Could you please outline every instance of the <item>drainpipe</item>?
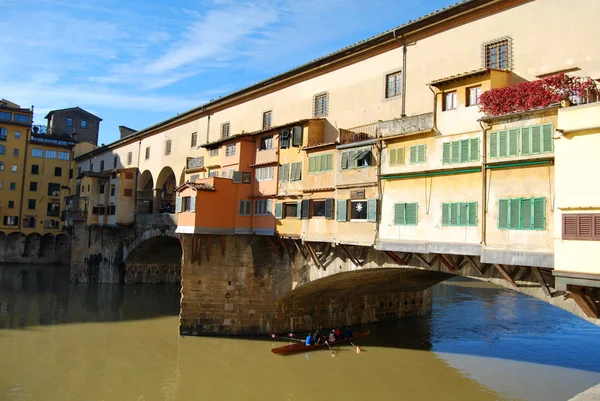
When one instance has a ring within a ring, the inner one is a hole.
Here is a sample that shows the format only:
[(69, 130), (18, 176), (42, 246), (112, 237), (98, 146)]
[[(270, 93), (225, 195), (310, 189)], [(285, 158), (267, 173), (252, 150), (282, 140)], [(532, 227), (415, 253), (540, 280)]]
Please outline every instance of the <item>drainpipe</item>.
[(209, 139), (210, 125), (211, 114), (208, 114), (207, 117), (207, 126), (206, 141), (207, 145), (209, 143)]
[(427, 85), (433, 94), (433, 117), (432, 115), (433, 120), (432, 127), (433, 131), (437, 133), (438, 132), (437, 127), (437, 94), (431, 85)]
[(407, 52), (407, 48), (403, 40), (402, 35), (400, 38), (396, 36), (396, 29), (393, 32), (393, 37), (401, 44), (403, 56), (402, 57), (402, 81), (401, 104), (402, 102), (401, 109), (401, 117), (406, 117), (405, 109), (406, 101), (406, 68)]
[(482, 246), (486, 246), (486, 233), (487, 211), (487, 147), (487, 133), (488, 127), (484, 127), (480, 119), (479, 123), (482, 129), (482, 150), (481, 154), (482, 158), (482, 201), (481, 238), (481, 242)]
[[(29, 127), (26, 132), (25, 141), (25, 147), (22, 174), (21, 186), (20, 203), (18, 222), (18, 230), (20, 234), (22, 227), (23, 204), (24, 192), (27, 165), (28, 145), (30, 137), (31, 131)], [(36, 226), (38, 223), (36, 220)], [(33, 105), (32, 110), (33, 112)]]

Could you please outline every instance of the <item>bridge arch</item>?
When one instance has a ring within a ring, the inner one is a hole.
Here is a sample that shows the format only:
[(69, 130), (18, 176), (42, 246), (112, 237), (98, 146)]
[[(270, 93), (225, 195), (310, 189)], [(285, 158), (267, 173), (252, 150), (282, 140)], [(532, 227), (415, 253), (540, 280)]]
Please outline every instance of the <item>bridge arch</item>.
[(154, 180), (152, 175), (149, 170), (145, 170), (140, 176), (138, 181), (137, 188), (136, 214), (148, 214), (153, 212), (154, 196)]
[(174, 191), (177, 185), (177, 180), (173, 169), (169, 166), (164, 166), (158, 176), (155, 187), (156, 193), (156, 198), (157, 205), (154, 207), (158, 207), (158, 212), (163, 213), (175, 213), (175, 201), (176, 195)]
[(123, 281), (126, 283), (169, 283), (180, 282), (181, 278), (181, 270), (182, 248), (179, 239), (170, 235), (160, 235), (158, 236), (151, 236), (146, 239), (138, 241), (136, 247), (129, 247), (128, 252), (124, 252), (122, 268), (123, 272)]

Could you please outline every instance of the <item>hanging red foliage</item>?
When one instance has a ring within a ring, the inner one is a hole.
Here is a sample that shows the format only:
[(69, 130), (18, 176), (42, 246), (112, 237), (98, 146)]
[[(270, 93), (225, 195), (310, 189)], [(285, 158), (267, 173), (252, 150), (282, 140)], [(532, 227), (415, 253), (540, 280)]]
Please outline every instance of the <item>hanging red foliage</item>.
[(598, 89), (596, 83), (588, 78), (572, 77), (561, 73), (538, 80), (525, 82), (503, 88), (493, 89), (483, 93), (480, 98), (480, 108), (484, 113), (494, 116), (546, 107), (552, 104), (567, 100), (577, 104), (598, 101)]

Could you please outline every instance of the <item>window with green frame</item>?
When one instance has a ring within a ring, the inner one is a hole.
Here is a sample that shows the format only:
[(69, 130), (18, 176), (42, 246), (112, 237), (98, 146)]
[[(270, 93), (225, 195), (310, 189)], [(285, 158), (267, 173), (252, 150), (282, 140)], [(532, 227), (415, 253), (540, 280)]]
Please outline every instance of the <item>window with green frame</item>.
[(452, 203), (442, 203), (442, 226), (478, 226), (478, 202), (454, 202)]
[(467, 139), (443, 143), (443, 164), (449, 164), (462, 163), (480, 160), (479, 137), (476, 138)]
[(426, 160), (426, 146), (427, 145), (424, 144), (420, 145), (410, 146), (410, 163), (413, 164), (420, 163), (424, 163)]
[(546, 197), (540, 197), (538, 198), (527, 198), (505, 199), (499, 199), (498, 214), (498, 229), (521, 230), (546, 230)]
[(395, 203), (394, 206), (394, 225), (418, 225), (418, 203)]
[(373, 156), (370, 148), (365, 148), (363, 149), (345, 151), (341, 153), (341, 169), (356, 169), (360, 168), (373, 166)]
[(553, 152), (553, 142), (554, 126), (550, 123), (526, 127), (495, 131), (489, 133), (489, 158), (500, 158), (524, 155), (529, 155), (549, 153)]
[(405, 149), (406, 148), (403, 147), (399, 148), (395, 148), (389, 149), (389, 164), (392, 165), (404, 165), (405, 163)]
[(333, 153), (328, 153), (314, 156), (310, 156), (308, 162), (309, 162), (308, 173), (312, 174), (317, 173), (332, 171), (333, 169)]

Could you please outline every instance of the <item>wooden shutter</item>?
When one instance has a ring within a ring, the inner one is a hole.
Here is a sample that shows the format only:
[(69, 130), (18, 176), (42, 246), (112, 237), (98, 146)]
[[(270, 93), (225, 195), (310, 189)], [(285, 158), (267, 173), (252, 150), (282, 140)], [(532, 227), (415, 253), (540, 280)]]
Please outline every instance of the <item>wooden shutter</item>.
[(334, 199), (332, 198), (327, 198), (325, 201), (325, 215), (326, 219), (333, 219), (334, 217)]
[(592, 239), (596, 240), (600, 240), (600, 214), (594, 214), (593, 217), (593, 230)]
[(518, 154), (518, 143), (519, 129), (512, 129), (508, 131), (509, 150), (508, 153), (509, 156), (517, 156)]
[(195, 212), (196, 210), (196, 196), (192, 196), (191, 198), (190, 196), (190, 212)]
[[(275, 211), (275, 218), (278, 219), (282, 219), (283, 209), (283, 205), (281, 202), (277, 202), (276, 204)], [(255, 204), (256, 206), (256, 203)]]
[(410, 149), (410, 163), (417, 163), (417, 146), (411, 146)]
[(479, 161), (480, 157), (479, 140), (479, 138), (472, 138), (470, 141), (470, 161)]
[(426, 145), (423, 144), (418, 146), (418, 160), (420, 163), (424, 163), (426, 160)]
[(498, 132), (490, 132), (489, 135), (489, 141), (490, 145), (489, 152), (489, 157), (492, 158), (497, 158), (498, 156)]
[(337, 200), (337, 206), (336, 210), (337, 214), (337, 221), (346, 221), (347, 219), (347, 200)]
[(562, 239), (577, 239), (577, 229), (578, 215), (562, 214)]
[(472, 226), (477, 226), (478, 224), (478, 202), (472, 202), (468, 203), (468, 218), (467, 225)]
[(543, 153), (552, 152), (553, 150), (553, 137), (554, 131), (553, 124), (545, 124), (543, 125), (542, 126), (542, 151)]
[(509, 229), (509, 217), (510, 199), (499, 199), (498, 214), (498, 229)]
[(240, 215), (244, 215), (245, 209), (244, 201), (239, 201), (239, 207), (238, 214)]
[(467, 219), (468, 217), (468, 204), (463, 202), (460, 202), (458, 208), (459, 208), (459, 212), (458, 225), (462, 226), (466, 226), (468, 221)]
[(318, 155), (320, 156), (315, 156), (314, 161), (314, 171), (317, 172), (321, 172), (322, 170), (322, 166), (321, 168), (322, 162), (322, 155)]
[(176, 199), (176, 213), (180, 213), (182, 208), (182, 199), (179, 195)]
[(280, 146), (282, 149), (289, 148), (290, 142), (290, 136), (291, 134), (289, 130), (285, 129), (280, 131)]
[(377, 199), (375, 198), (371, 198), (367, 200), (367, 220), (370, 222), (377, 222)]
[[(394, 165), (398, 164), (397, 161), (397, 159), (398, 149), (390, 149), (389, 152), (389, 163), (390, 165)], [(343, 162), (342, 160), (342, 164), (343, 166)]]
[(542, 149), (542, 138), (541, 127), (542, 126), (539, 125), (531, 127), (532, 136), (531, 151), (532, 154), (537, 154), (541, 153)]
[(417, 225), (418, 223), (418, 203), (407, 203), (406, 206), (406, 212), (405, 210), (406, 218), (406, 225)]
[(310, 157), (309, 158), (309, 164), (308, 171), (309, 173), (313, 173), (316, 172), (316, 157), (314, 156)]
[(533, 229), (533, 212), (532, 214), (533, 200), (531, 199), (521, 199), (521, 223), (522, 221), (521, 228), (524, 229)]
[(405, 148), (403, 147), (397, 149), (397, 164), (400, 165), (404, 165), (405, 163)]
[(443, 164), (449, 164), (451, 159), (450, 158), (450, 142), (446, 142), (442, 144), (443, 149), (442, 156), (442, 160)]
[(289, 179), (289, 164), (282, 164), (281, 166), (280, 164), (279, 175), (279, 181), (282, 182), (287, 182)]
[(508, 154), (508, 131), (499, 131), (499, 157), (506, 157)]
[(330, 154), (325, 155), (326, 161), (326, 167), (325, 171), (332, 171), (333, 169), (333, 153), (328, 153)]
[(593, 220), (592, 215), (587, 214), (578, 216), (577, 232), (577, 237), (585, 239), (591, 239), (593, 231)]
[(293, 146), (297, 146), (298, 147), (302, 146), (303, 132), (303, 127), (301, 126), (294, 126), (292, 130), (293, 134), (292, 133), (293, 139)]
[(299, 205), (300, 209), (299, 216), (299, 218), (304, 219), (309, 219), (310, 215), (310, 202), (312, 202), (308, 199), (305, 199), (301, 201), (301, 205)]
[(458, 214), (459, 212), (458, 207), (458, 203), (450, 203), (449, 212), (450, 212), (449, 225), (454, 226), (458, 225)]
[(469, 141), (470, 140), (466, 139), (460, 141), (460, 162), (468, 162), (469, 160), (470, 155), (469, 150)]
[(458, 163), (460, 160), (460, 142), (458, 141), (454, 141), (452, 142), (451, 143), (451, 163)]
[(541, 198), (535, 198), (532, 200), (533, 218), (532, 228), (535, 230), (546, 230), (546, 197)]
[(394, 225), (404, 225), (406, 224), (405, 217), (405, 203), (396, 203), (398, 204), (394, 204)]
[(521, 128), (521, 155), (527, 155), (531, 154), (531, 127), (525, 127)]
[(341, 169), (348, 169), (348, 152), (342, 152), (341, 167)]
[(233, 183), (240, 183), (242, 182), (242, 178), (243, 176), (242, 172), (238, 171), (234, 171), (233, 173), (232, 180)]
[(296, 163), (297, 165), (296, 176), (296, 180), (301, 180), (302, 176), (302, 162), (298, 162)]
[(442, 203), (442, 226), (448, 226), (449, 224), (449, 204), (447, 203)]
[(521, 212), (521, 198), (511, 199), (510, 202), (509, 213), (510, 211), (509, 222), (509, 229), (519, 229), (522, 227)]

